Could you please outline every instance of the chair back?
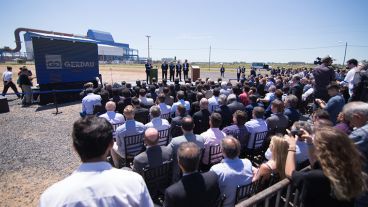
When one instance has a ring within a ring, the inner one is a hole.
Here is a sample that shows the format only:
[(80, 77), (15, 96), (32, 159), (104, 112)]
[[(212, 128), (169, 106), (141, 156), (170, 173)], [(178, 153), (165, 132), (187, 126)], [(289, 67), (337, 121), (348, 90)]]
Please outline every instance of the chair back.
[(112, 124), (113, 130), (113, 137), (115, 141), (117, 136), (116, 132), (117, 128), (122, 125), (124, 124), (122, 123), (114, 123), (116, 124)]
[(143, 137), (144, 139), (144, 133), (140, 133), (142, 134), (138, 134), (124, 137), (125, 156), (126, 159), (131, 158), (135, 156), (141, 152), (144, 146)]
[(171, 185), (172, 178), (173, 164), (173, 160), (169, 160), (171, 161), (166, 161), (160, 166), (153, 168), (144, 168), (142, 174), (142, 176), (145, 181), (150, 194), (154, 202), (159, 200), (160, 197), (164, 195), (165, 189)]
[(235, 203), (235, 204), (242, 200), (246, 198), (248, 198), (257, 193), (260, 189), (260, 184), (262, 179), (259, 179), (251, 183), (244, 185), (238, 185), (236, 190)]
[(171, 116), (171, 115), (170, 111), (169, 113), (163, 114), (162, 114), (159, 116), (163, 119), (169, 120)]
[(170, 128), (167, 129), (158, 131), (159, 135), (159, 139), (158, 144), (160, 146), (167, 146), (169, 144), (170, 140)]
[(216, 112), (214, 111), (221, 106), (218, 105), (212, 105), (211, 107), (211, 111), (214, 112)]
[(212, 165), (213, 165), (221, 162), (223, 158), (221, 146), (218, 143), (217, 145), (211, 146), (210, 145), (209, 154), (209, 163), (207, 164)]
[(265, 132), (261, 132), (255, 133), (254, 137), (254, 141), (252, 150), (257, 150), (262, 148), (267, 137), (268, 131), (263, 131)]

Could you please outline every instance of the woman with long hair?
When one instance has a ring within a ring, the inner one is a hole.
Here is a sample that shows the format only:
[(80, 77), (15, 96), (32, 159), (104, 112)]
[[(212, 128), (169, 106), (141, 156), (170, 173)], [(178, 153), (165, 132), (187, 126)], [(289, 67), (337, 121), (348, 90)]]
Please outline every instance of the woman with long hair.
[(354, 206), (354, 199), (367, 189), (367, 175), (362, 171), (363, 163), (363, 159), (353, 142), (349, 139), (347, 135), (339, 130), (331, 127), (318, 128), (313, 138), (307, 131), (303, 130), (301, 137), (305, 139), (309, 147), (309, 157), (312, 168), (310, 171), (302, 172), (295, 171), (295, 158), (296, 138), (288, 131), (289, 135), (286, 135), (289, 143), (288, 153), (286, 162), (285, 173), (287, 177), (291, 179), (294, 185), (301, 190), (301, 201), (305, 207), (312, 206)]
[(271, 159), (265, 163), (264, 163), (259, 167), (258, 171), (254, 177), (253, 176), (253, 181), (257, 180), (261, 178), (262, 178), (263, 182), (269, 179), (272, 173), (273, 174), (277, 174), (279, 178), (283, 179), (284, 177), (285, 179), (285, 166), (288, 147), (288, 143), (286, 139), (282, 137), (278, 136), (272, 136), (269, 148), (272, 152)]

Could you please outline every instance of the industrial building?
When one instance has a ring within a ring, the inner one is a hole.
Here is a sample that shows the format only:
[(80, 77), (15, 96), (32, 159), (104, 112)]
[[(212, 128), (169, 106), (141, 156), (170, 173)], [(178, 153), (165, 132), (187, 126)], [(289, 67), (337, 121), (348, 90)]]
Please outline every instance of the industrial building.
[[(89, 29), (86, 36), (78, 36), (83, 38), (92, 40), (96, 42), (98, 47), (98, 51), (99, 61), (110, 63), (118, 63), (124, 61), (138, 61), (139, 57), (138, 50), (130, 48), (128, 43), (118, 43), (114, 41), (113, 37), (110, 33), (96, 30)], [(25, 32), (24, 36), (27, 58), (27, 60), (33, 60), (34, 58), (33, 48), (32, 41), (32, 32)]]

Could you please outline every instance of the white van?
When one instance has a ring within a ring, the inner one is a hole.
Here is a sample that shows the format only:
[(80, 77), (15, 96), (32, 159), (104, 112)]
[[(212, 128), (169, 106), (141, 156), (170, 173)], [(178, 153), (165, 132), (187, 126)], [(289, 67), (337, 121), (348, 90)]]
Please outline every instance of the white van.
[(266, 64), (262, 62), (254, 62), (251, 64), (251, 68), (258, 69), (267, 69), (268, 71), (269, 66)]

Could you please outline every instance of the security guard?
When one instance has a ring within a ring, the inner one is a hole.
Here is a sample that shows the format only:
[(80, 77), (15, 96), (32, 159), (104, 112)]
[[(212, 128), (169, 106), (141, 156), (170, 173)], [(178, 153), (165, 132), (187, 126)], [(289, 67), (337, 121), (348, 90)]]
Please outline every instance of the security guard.
[(186, 59), (185, 62), (183, 64), (183, 70), (184, 76), (184, 80), (187, 80), (188, 79), (189, 65), (188, 61)]
[(181, 76), (182, 64), (181, 66), (180, 61), (178, 61), (178, 63), (176, 65), (176, 79), (179, 75), (179, 81), (183, 81), (181, 80)]
[(164, 61), (162, 65), (161, 64), (162, 74), (162, 80), (166, 80), (167, 78), (167, 74), (168, 66), (167, 61)]

